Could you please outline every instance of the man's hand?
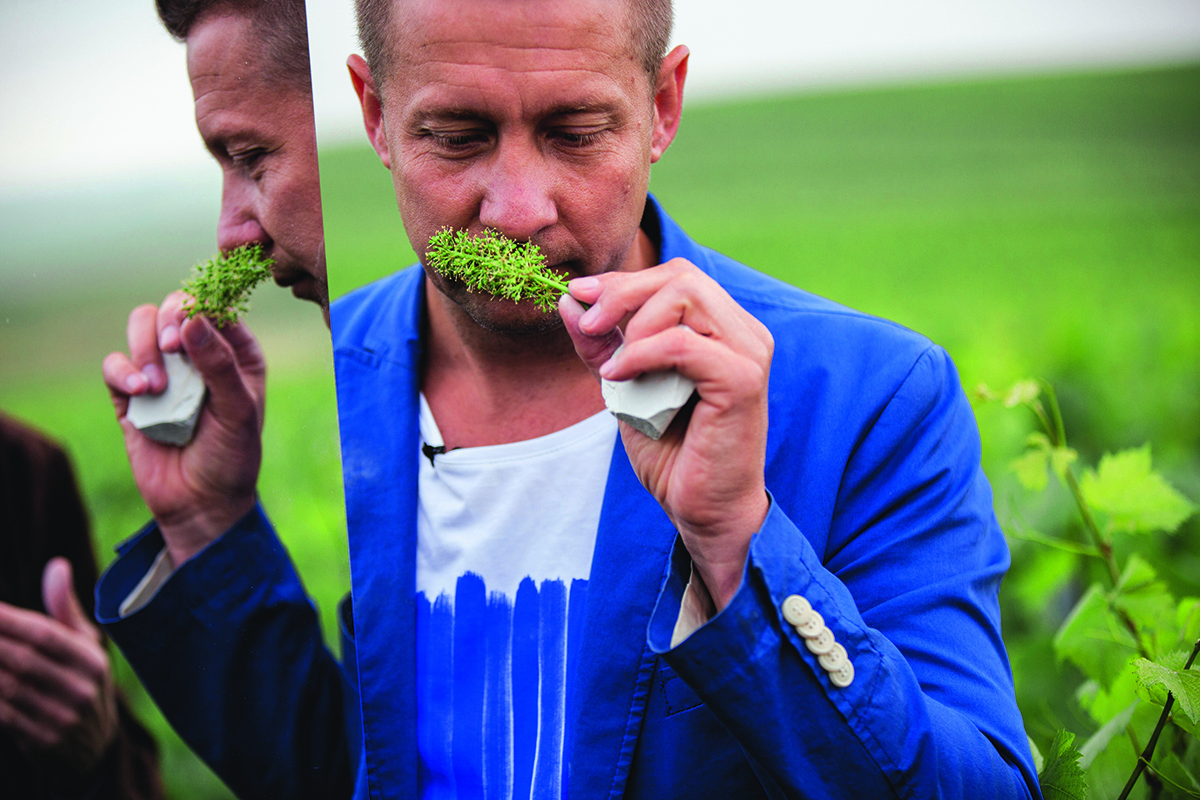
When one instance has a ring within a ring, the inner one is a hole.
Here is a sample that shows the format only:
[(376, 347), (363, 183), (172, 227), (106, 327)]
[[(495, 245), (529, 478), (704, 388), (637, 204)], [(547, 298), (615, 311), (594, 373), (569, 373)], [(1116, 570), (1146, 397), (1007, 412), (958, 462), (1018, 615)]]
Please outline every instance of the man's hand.
[(77, 788), (86, 782), (114, 741), (118, 726), (118, 713), (109, 660), (96, 627), (91, 623), (73, 590), (71, 565), (61, 556), (48, 562), (43, 573), (43, 597), (49, 616), (0, 602), (0, 728), (14, 738), (25, 755), (40, 767), (49, 782), (61, 789)]
[[(168, 296), (160, 308), (147, 304), (131, 311), (127, 331), (129, 354), (113, 352), (104, 360), (103, 371), (122, 429), (136, 485), (159, 525), (174, 565), (178, 566), (211, 543), (253, 507), (261, 456), (261, 434), (264, 410), (265, 362), (258, 344), (249, 329), (239, 322), (219, 330), (203, 317), (186, 320), (185, 295), (177, 291)], [(125, 417), (130, 395), (161, 392), (167, 384), (161, 353), (184, 350), (203, 377), (209, 392), (192, 441), (182, 448), (158, 443), (141, 434)]]
[[(582, 360), (599, 376), (613, 380), (627, 380), (645, 372), (672, 369), (695, 381), (699, 399), (689, 414), (684, 409), (657, 442), (622, 424), (623, 445), (640, 480), (664, 508), (680, 534), (718, 610), (725, 606), (739, 587), (751, 537), (761, 525), (769, 506), (764, 483), (769, 373), (774, 341), (766, 328), (728, 295), (718, 284), (686, 260), (676, 259), (663, 265), (632, 273), (615, 272), (571, 281), (571, 294), (560, 302), (561, 315)], [(618, 356), (612, 355), (623, 339), (625, 347)], [(592, 304), (586, 313), (579, 302)]]

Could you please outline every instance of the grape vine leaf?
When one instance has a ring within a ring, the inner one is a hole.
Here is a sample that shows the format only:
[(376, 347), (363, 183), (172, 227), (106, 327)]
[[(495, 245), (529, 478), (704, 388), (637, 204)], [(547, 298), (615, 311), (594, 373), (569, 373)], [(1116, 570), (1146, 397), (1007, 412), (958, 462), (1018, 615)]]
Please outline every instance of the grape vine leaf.
[(1200, 598), (1192, 597), (1185, 597), (1180, 600), (1176, 612), (1176, 623), (1179, 629), (1179, 644), (1184, 645), (1194, 642), (1200, 638)]
[(1044, 759), (1038, 747), (1031, 737), (1030, 738), (1027, 733), (1027, 741), (1029, 745), (1034, 762), (1035, 770), (1040, 774), (1044, 767)]
[(1118, 582), (1114, 606), (1129, 616), (1144, 633), (1171, 630), (1176, 626), (1177, 604), (1164, 582), (1158, 580), (1156, 571), (1145, 559), (1136, 553), (1131, 556)]
[(1174, 532), (1180, 524), (1194, 513), (1196, 508), (1190, 501), (1176, 490), (1158, 473), (1152, 470), (1149, 444), (1142, 447), (1103, 456), (1096, 471), (1089, 470), (1082, 476), (1081, 487), (1084, 497), (1093, 508), (1107, 514), (1111, 530), (1133, 533), (1144, 533), (1160, 530)]
[(1109, 688), (1135, 652), (1135, 644), (1130, 634), (1120, 623), (1111, 610), (1106, 596), (1099, 584), (1092, 584), (1076, 604), (1054, 638), (1054, 649), (1059, 660), (1068, 659), (1081, 669), (1085, 675), (1095, 680), (1105, 689)]
[(1021, 456), (1010, 462), (1010, 466), (1022, 486), (1029, 491), (1040, 492), (1046, 489), (1048, 482), (1048, 456), (1046, 451), (1041, 449), (1030, 449)]
[(1066, 730), (1060, 730), (1056, 733), (1044, 766), (1038, 777), (1045, 800), (1085, 800), (1087, 795), (1087, 786), (1084, 773), (1079, 764), (1080, 752), (1073, 744), (1076, 735)]
[(1169, 752), (1161, 759), (1156, 759), (1155, 768), (1159, 775), (1178, 788), (1186, 792), (1191, 796), (1200, 797), (1200, 782), (1184, 765), (1177, 755), (1173, 752)]
[(1102, 752), (1115, 737), (1123, 733), (1140, 701), (1136, 698), (1132, 703), (1109, 720), (1090, 737), (1080, 748), (1080, 767), (1084, 770), (1088, 769), (1097, 755)]
[[(1163, 687), (1175, 696), (1175, 705), (1193, 724), (1200, 723), (1200, 670), (1188, 670), (1176, 669), (1139, 658), (1134, 664), (1139, 684), (1145, 689), (1151, 691), (1156, 687)], [(1172, 661), (1178, 661), (1178, 654), (1172, 654)]]

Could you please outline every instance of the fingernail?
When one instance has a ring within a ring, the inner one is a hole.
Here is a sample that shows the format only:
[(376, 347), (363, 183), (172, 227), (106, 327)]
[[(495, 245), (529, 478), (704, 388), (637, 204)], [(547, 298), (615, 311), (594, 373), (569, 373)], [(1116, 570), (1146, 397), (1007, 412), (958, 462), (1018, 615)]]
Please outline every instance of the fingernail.
[(171, 324), (164, 327), (161, 332), (159, 343), (160, 349), (165, 350), (178, 344), (179, 338), (179, 330), (176, 325)]
[(188, 324), (189, 330), (195, 329), (194, 333), (190, 334), (193, 341), (193, 346), (200, 347), (207, 345), (211, 337), (211, 330), (209, 325), (199, 318), (194, 318), (194, 321)]
[(579, 320), (580, 327), (590, 327), (599, 315), (598, 306), (590, 306), (581, 316)]
[(127, 377), (125, 383), (127, 391), (132, 394), (142, 392), (148, 385), (148, 380), (141, 372), (135, 372)]
[(166, 384), (166, 376), (162, 369), (156, 364), (149, 364), (142, 368), (142, 372), (150, 386), (161, 386)]
[(571, 280), (569, 285), (572, 290), (588, 291), (597, 287), (601, 284), (596, 277), (587, 276)]
[(613, 373), (615, 372), (615, 367), (611, 358), (605, 362), (600, 367), (598, 371), (601, 377), (606, 378), (611, 378)]

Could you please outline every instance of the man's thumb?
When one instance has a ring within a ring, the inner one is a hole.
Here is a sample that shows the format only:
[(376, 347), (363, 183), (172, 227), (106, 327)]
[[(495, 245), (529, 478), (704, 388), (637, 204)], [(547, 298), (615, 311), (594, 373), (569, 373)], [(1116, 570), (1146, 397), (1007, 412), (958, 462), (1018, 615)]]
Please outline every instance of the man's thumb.
[(95, 629), (85, 612), (74, 590), (72, 569), (68, 560), (62, 557), (55, 557), (48, 562), (43, 573), (42, 587), (44, 604), (49, 615), (70, 629), (95, 636)]

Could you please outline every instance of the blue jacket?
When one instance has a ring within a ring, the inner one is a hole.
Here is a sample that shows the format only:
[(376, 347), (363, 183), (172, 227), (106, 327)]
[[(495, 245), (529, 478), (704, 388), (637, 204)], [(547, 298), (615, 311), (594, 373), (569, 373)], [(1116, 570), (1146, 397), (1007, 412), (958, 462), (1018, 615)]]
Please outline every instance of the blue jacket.
[[(614, 451), (593, 559), (566, 742), (571, 798), (630, 797), (999, 798), (1040, 796), (1000, 633), (997, 592), (1009, 559), (982, 472), (974, 418), (944, 351), (900, 326), (855, 312), (763, 276), (691, 241), (650, 199), (648, 218), (659, 226), (662, 260), (685, 257), (714, 278), (775, 336), (765, 483), (773, 499), (767, 518), (752, 542), (742, 587), (728, 608), (674, 649), (669, 645), (690, 563), (663, 511), (636, 480), (622, 448)], [(145, 570), (158, 546), (153, 528), (131, 543), (98, 588), (99, 616), (180, 732), (234, 789), (248, 796), (321, 796), (312, 767), (336, 784), (357, 771), (356, 797), (417, 797), (414, 657), (416, 508), (419, 449), (417, 402), (424, 274), (415, 266), (358, 291), (334, 304), (333, 331), (353, 596), (345, 674), (321, 646), (312, 611), (264, 517), (257, 512), (178, 572), (148, 607), (118, 622), (114, 607)], [(855, 672), (851, 685), (839, 689), (781, 612), (786, 597), (805, 596), (847, 652)], [(178, 652), (163, 653), (151, 626), (185, 629), (166, 643), (200, 659), (196, 667)], [(255, 713), (212, 715), (213, 704), (253, 706)]]

